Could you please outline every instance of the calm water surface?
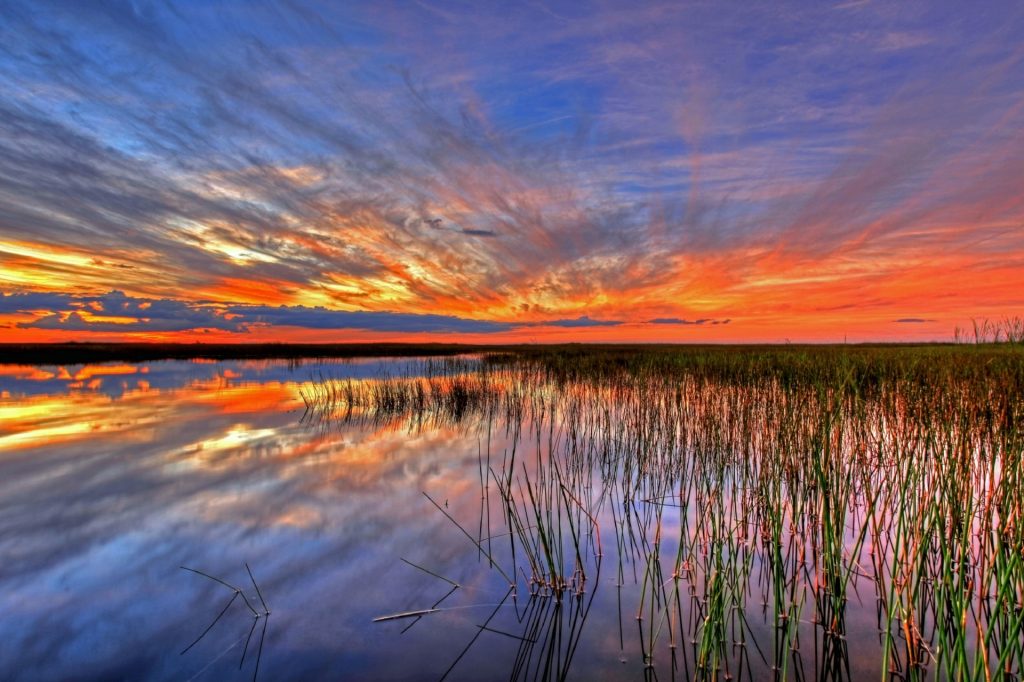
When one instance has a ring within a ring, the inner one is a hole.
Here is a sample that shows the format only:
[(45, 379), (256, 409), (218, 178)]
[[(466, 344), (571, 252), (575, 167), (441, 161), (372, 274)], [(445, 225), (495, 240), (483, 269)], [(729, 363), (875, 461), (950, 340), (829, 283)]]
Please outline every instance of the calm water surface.
[[(687, 679), (693, 675), (694, 643), (681, 631), (701, 616), (684, 595), (666, 616), (660, 601), (678, 575), (649, 573), (652, 542), (671, 567), (684, 518), (677, 507), (664, 505), (654, 527), (649, 516), (655, 504), (617, 498), (596, 480), (583, 486), (601, 511), (594, 520), (604, 538), (579, 527), (562, 526), (580, 535), (581, 559), (566, 558), (566, 576), (583, 584), (578, 598), (530, 600), (526, 569), (514, 576), (521, 587), (514, 600), (508, 594), (509, 581), (490, 565), (485, 553), (513, 566), (503, 512), (489, 470), (515, 453), (525, 478), (564, 437), (555, 418), (537, 430), (471, 414), (457, 418), (309, 420), (300, 391), (323, 376), (357, 380), (416, 373), (416, 361), (376, 359), (345, 362), (162, 362), (56, 367), (0, 367), (0, 680), (132, 679), (207, 680), (253, 679), (288, 679), (485, 679), (569, 677), (573, 679)], [(741, 679), (771, 679), (772, 612), (754, 594), (746, 616), (746, 651), (736, 655)], [(861, 606), (846, 613), (847, 634), (858, 645), (848, 675), (878, 675), (879, 646), (873, 596), (868, 586)], [(810, 614), (805, 613), (804, 675), (815, 677), (822, 664)], [(427, 615), (374, 622), (375, 618), (434, 607)], [(244, 600), (220, 583), (180, 567), (187, 566), (243, 589)], [(246, 600), (262, 613), (261, 594), (273, 615), (256, 620)], [(631, 507), (641, 529), (634, 531), (620, 513)], [(657, 643), (650, 667), (643, 653), (653, 636)], [(562, 497), (559, 503), (574, 509), (577, 500)], [(755, 566), (750, 583), (764, 582)]]
[[(468, 563), (460, 579), (473, 578), (477, 551), (420, 493), (427, 490), (456, 509), (477, 480), (478, 437), (470, 428), (408, 428), (366, 425), (326, 430), (299, 423), (304, 410), (298, 386), (323, 372), (338, 377), (372, 377), (397, 364), (376, 360), (296, 366), (281, 362), (174, 362), (64, 367), (0, 367), (0, 679), (251, 679), (256, 660), (251, 651), (239, 672), (242, 649), (254, 617), (239, 599), (202, 641), (183, 656), (178, 653), (202, 632), (233, 594), (223, 586), (178, 568), (186, 564), (254, 592), (245, 570), (248, 562), (271, 609), (260, 665), (261, 679), (316, 677), (417, 679), (443, 673), (474, 630), (475, 610), (440, 614), (400, 636), (394, 624), (372, 624), (372, 617), (419, 606), (436, 595), (437, 581), (401, 562), (402, 557), (435, 565)], [(497, 670), (508, 664), (482, 648), (464, 661), (464, 670)], [(477, 602), (495, 602), (494, 596), (481, 591)]]

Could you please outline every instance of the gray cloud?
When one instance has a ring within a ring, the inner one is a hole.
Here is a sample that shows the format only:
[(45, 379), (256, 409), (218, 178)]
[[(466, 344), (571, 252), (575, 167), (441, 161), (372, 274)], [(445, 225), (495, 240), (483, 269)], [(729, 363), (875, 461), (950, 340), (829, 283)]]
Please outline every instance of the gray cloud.
[(539, 326), (549, 326), (573, 328), (616, 326), (623, 324), (623, 321), (617, 320), (596, 320), (584, 315), (574, 319), (566, 319), (547, 321), (536, 324)]
[[(0, 313), (45, 313), (36, 320), (19, 323), (18, 327), (26, 329), (108, 332), (180, 331), (208, 329), (245, 333), (258, 325), (297, 327), (308, 329), (337, 330), (351, 329), (385, 332), (432, 333), (474, 333), (485, 334), (505, 332), (521, 326), (592, 327), (620, 325), (622, 321), (601, 321), (584, 316), (574, 319), (558, 319), (537, 323), (520, 324), (463, 318), (455, 316), (377, 311), (339, 311), (321, 307), (218, 304), (209, 301), (191, 302), (168, 299), (150, 299), (131, 297), (117, 290), (100, 296), (36, 293), (0, 294)], [(135, 319), (122, 322), (89, 319), (87, 315)]]
[(240, 315), (245, 325), (256, 323), (277, 326), (294, 326), (312, 329), (356, 329), (386, 332), (480, 333), (496, 333), (513, 329), (513, 324), (440, 315), (358, 311), (349, 312), (298, 306), (282, 307), (236, 305), (228, 308), (229, 313)]
[[(20, 323), (21, 328), (106, 332), (181, 331), (203, 329), (214, 329), (245, 333), (254, 325), (292, 326), (310, 329), (354, 329), (375, 331), (477, 333), (498, 333), (514, 328), (512, 324), (438, 315), (423, 315), (387, 312), (343, 311), (296, 306), (213, 305), (207, 302), (194, 303), (165, 299), (144, 299), (129, 297), (117, 291), (101, 296), (79, 296), (60, 294), (0, 294), (0, 313), (52, 311), (36, 320)], [(136, 322), (91, 321), (84, 316), (84, 311), (105, 317), (136, 318)]]
[(712, 325), (729, 324), (732, 320), (728, 318), (724, 319), (702, 318), (691, 320), (673, 317), (664, 317), (649, 320), (648, 324), (669, 325), (703, 325), (708, 324)]

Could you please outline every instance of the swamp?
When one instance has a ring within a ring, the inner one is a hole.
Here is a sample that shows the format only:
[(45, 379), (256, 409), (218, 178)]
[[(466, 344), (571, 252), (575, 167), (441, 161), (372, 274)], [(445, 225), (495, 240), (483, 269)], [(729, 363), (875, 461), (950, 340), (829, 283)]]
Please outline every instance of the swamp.
[(1020, 344), (835, 346), (535, 346), (431, 356), (405, 352), (387, 357), (178, 359), (0, 365), (0, 679), (178, 679), (845, 680), (1020, 679), (1024, 663), (1024, 348)]

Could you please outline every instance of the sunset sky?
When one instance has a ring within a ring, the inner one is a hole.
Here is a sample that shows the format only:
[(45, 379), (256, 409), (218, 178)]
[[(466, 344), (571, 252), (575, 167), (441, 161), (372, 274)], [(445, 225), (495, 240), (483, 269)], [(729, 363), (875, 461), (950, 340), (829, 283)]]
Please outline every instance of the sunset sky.
[(949, 340), (955, 325), (1024, 313), (1024, 4), (853, 0), (833, 2), (303, 2), (0, 2), (0, 340), (329, 341), (638, 341), (677, 342)]

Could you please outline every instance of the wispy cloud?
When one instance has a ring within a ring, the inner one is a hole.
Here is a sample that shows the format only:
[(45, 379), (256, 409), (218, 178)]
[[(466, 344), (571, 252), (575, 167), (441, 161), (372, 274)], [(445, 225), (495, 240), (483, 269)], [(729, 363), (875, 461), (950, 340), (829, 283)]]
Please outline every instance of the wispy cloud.
[[(843, 9), (752, 2), (740, 7), (652, 2), (574, 6), (530, 4), (510, 8), (253, 3), (186, 12), (170, 4), (39, 3), (5, 8), (0, 45), (0, 291), (101, 295), (113, 286), (136, 298), (172, 302), (151, 325), (193, 325), (201, 302), (251, 306), (271, 326), (300, 318), (310, 325), (386, 324), (369, 314), (405, 315), (416, 328), (458, 333), (467, 328), (443, 320), (468, 320), (485, 334), (528, 324), (579, 329), (630, 323), (721, 325), (734, 312), (737, 324), (836, 325), (819, 311), (842, 308), (880, 329), (906, 309), (935, 310), (946, 320), (976, 310), (1001, 314), (1022, 288), (1024, 149), (1024, 8), (998, 1), (984, 13), (928, 5), (896, 10), (883, 3), (847, 3)], [(71, 312), (31, 327), (97, 330), (88, 313)], [(970, 281), (970, 291), (956, 296), (951, 280)]]

